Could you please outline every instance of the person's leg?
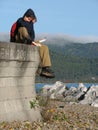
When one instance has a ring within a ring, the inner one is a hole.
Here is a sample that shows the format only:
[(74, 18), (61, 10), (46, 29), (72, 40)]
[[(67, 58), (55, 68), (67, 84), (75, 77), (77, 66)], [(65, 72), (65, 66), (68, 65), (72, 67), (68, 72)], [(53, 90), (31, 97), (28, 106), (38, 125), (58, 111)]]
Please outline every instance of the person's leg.
[[(40, 68), (41, 66), (42, 70), (40, 74), (42, 76), (44, 76), (50, 78), (54, 78), (54, 75), (50, 68), (51, 66), (51, 62), (49, 52), (48, 46), (43, 44), (42, 43), (40, 49), (39, 47), (40, 55), (41, 62), (39, 66)], [(20, 27), (18, 31), (18, 34), (16, 36), (16, 42), (21, 43), (28, 44), (29, 42), (28, 38), (29, 40), (29, 36), (26, 28), (24, 27)]]
[(49, 50), (47, 45), (41, 44), (41, 47), (39, 48), (41, 61), (40, 67), (41, 65), (42, 69), (42, 70), (40, 75), (43, 76), (50, 78), (54, 78), (55, 77), (52, 70), (50, 69), (51, 65), (50, 55), (49, 54)]
[(18, 43), (31, 44), (31, 39), (28, 33), (26, 28), (25, 27), (21, 27), (18, 29), (18, 33), (16, 35), (16, 42)]
[(41, 63), (41, 67), (51, 67), (51, 63), (50, 59), (49, 50), (47, 45), (41, 44), (41, 46), (39, 50), (40, 52)]

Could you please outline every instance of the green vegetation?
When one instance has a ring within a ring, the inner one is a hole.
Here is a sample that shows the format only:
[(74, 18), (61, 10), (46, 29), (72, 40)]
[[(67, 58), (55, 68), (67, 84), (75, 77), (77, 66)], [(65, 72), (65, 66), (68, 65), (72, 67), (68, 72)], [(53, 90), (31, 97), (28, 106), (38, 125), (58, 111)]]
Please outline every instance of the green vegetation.
[[(56, 44), (49, 44), (50, 51), (52, 63), (53, 66), (52, 67), (56, 76), (55, 79), (51, 79), (51, 83), (53, 80), (53, 82), (59, 80), (65, 82), (98, 82), (98, 43), (89, 43), (85, 44), (75, 43), (71, 43), (69, 44), (60, 45)], [(44, 81), (48, 79), (41, 78), (43, 79), (39, 79), (44, 82)]]
[(31, 100), (33, 101), (29, 101), (30, 105), (31, 110), (33, 108), (39, 107), (39, 105), (36, 99)]

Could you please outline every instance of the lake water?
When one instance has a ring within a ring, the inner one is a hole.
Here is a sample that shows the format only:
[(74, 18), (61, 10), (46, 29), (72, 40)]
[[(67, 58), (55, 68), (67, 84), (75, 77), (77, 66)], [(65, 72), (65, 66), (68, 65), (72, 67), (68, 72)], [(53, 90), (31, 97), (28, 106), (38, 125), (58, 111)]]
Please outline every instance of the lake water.
[[(46, 83), (36, 83), (35, 86), (37, 94), (40, 90), (41, 90), (44, 85), (46, 85)], [(68, 88), (69, 86), (69, 88), (73, 86), (74, 87), (78, 87), (79, 83), (65, 83)], [(87, 88), (93, 85), (98, 85), (98, 83), (83, 83)], [(52, 84), (47, 84), (50, 85), (54, 85)]]

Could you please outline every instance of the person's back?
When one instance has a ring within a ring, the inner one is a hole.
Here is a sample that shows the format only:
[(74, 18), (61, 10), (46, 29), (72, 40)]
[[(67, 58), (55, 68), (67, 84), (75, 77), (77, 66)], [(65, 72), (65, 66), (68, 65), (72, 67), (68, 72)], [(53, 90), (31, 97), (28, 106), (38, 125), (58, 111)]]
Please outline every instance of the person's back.
[(10, 42), (15, 42), (15, 35), (17, 23), (16, 21), (12, 26), (10, 32)]

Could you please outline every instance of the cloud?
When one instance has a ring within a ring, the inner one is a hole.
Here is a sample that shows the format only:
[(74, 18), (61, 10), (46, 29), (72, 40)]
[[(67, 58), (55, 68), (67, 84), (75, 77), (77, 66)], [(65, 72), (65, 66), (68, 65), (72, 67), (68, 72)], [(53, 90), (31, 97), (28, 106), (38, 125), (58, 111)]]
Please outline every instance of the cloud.
[(10, 41), (10, 37), (9, 33), (0, 33), (0, 41), (9, 42)]
[(39, 34), (35, 37), (37, 38), (41, 38), (46, 37), (48, 41), (49, 40), (51, 39), (54, 40), (52, 39), (56, 40), (54, 39), (58, 40), (57, 39), (61, 40), (61, 39), (67, 42), (76, 43), (87, 43), (98, 42), (98, 36), (80, 36), (78, 37), (70, 35), (62, 34)]
[(96, 42), (98, 42), (98, 36), (80, 36), (82, 37), (78, 37), (77, 40), (79, 40), (83, 43)]
[[(96, 36), (82, 36), (78, 37), (64, 34), (50, 34), (44, 33), (46, 34), (37, 34), (36, 37), (37, 41), (39, 39), (43, 39), (45, 36), (47, 39), (47, 41), (52, 40), (58, 40), (58, 42), (61, 40), (65, 41), (63, 42), (67, 42), (70, 43), (68, 42), (75, 43), (87, 43), (98, 42), (98, 37)], [(9, 42), (10, 36), (10, 34), (8, 33), (0, 33), (0, 41), (2, 41)]]

